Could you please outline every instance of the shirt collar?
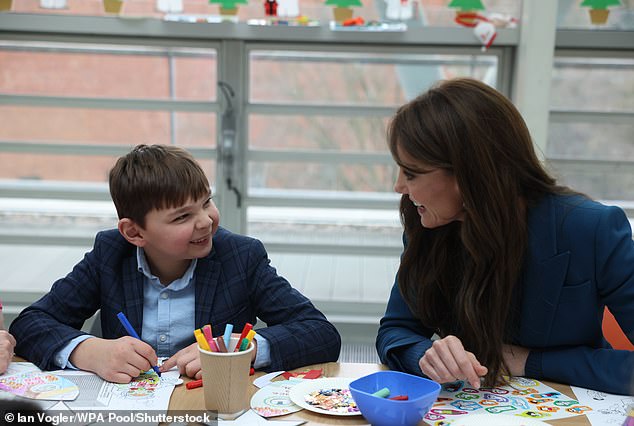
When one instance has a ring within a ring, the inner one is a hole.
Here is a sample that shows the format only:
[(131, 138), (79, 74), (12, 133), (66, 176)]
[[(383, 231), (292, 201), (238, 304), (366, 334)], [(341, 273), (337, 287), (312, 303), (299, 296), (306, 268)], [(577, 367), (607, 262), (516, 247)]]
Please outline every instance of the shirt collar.
[[(173, 290), (178, 290), (187, 286), (192, 279), (197, 265), (197, 259), (193, 259), (188, 268), (183, 275), (183, 276), (175, 280), (169, 284), (169, 288)], [(138, 270), (152, 282), (160, 283), (159, 278), (152, 274), (144, 252), (143, 248), (137, 247), (136, 255), (137, 259)]]

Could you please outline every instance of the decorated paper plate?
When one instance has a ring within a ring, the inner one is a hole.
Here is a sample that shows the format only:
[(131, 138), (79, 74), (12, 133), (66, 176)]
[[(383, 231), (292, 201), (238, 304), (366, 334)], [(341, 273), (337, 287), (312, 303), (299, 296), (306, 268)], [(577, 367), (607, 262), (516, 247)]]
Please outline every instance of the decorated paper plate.
[(512, 415), (498, 414), (473, 414), (471, 415), (467, 415), (452, 421), (451, 426), (480, 426), (484, 425), (491, 426), (548, 426), (548, 424), (542, 421), (536, 419)]
[(341, 416), (350, 416), (361, 415), (359, 410), (350, 393), (349, 383), (355, 379), (349, 378), (320, 378), (322, 379), (305, 380), (290, 389), (289, 396), (293, 403), (305, 409), (322, 414)]

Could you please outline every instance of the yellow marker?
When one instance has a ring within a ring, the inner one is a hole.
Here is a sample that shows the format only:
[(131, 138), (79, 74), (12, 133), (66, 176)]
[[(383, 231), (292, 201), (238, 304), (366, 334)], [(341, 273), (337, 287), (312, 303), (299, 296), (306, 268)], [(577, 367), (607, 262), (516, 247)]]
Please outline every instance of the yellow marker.
[[(246, 337), (248, 341), (249, 345), (251, 343), (253, 339), (256, 334), (257, 333), (253, 330), (250, 330), (247, 335)], [(247, 346), (248, 348), (248, 345)]]
[(200, 348), (207, 351), (211, 351), (209, 345), (202, 332), (200, 329), (196, 329), (195, 331), (194, 329), (194, 334)]

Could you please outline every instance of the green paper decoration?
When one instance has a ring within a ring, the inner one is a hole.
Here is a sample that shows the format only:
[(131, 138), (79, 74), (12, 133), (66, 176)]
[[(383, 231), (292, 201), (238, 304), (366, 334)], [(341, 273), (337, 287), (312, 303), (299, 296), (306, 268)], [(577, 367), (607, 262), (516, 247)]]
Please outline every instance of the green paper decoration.
[(606, 9), (610, 6), (620, 5), (621, 4), (620, 0), (584, 0), (581, 4), (581, 6), (589, 7), (592, 9)]
[(211, 4), (219, 4), (222, 9), (235, 9), (237, 8), (239, 4), (247, 4), (249, 0), (209, 0), (210, 5)]
[(327, 5), (336, 7), (347, 8), (357, 6), (362, 6), (362, 4), (361, 0), (328, 0), (324, 3)]
[[(486, 10), (481, 0), (453, 0), (449, 3), (448, 7), (453, 8), (457, 8), (463, 11)], [(607, 0), (605, 1), (611, 1)]]

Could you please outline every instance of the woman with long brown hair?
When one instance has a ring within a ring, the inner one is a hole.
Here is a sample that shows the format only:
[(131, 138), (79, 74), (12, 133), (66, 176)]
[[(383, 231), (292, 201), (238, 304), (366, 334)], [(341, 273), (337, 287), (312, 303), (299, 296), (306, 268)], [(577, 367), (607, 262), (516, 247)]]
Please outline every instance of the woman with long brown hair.
[(404, 229), (404, 249), (397, 278), (376, 340), (380, 359), (391, 368), (426, 376), (440, 383), (465, 380), (475, 387), (499, 382), (504, 375), (528, 376), (617, 393), (633, 393), (630, 383), (634, 369), (634, 352), (613, 350), (603, 337), (600, 323), (605, 305), (609, 307), (630, 340), (634, 342), (634, 244), (629, 223), (622, 209), (605, 206), (558, 184), (539, 162), (528, 130), (519, 112), (507, 98), (487, 85), (474, 79), (445, 80), (399, 109), (388, 127), (388, 145), (399, 169), (395, 190), (402, 194), (400, 211)]

